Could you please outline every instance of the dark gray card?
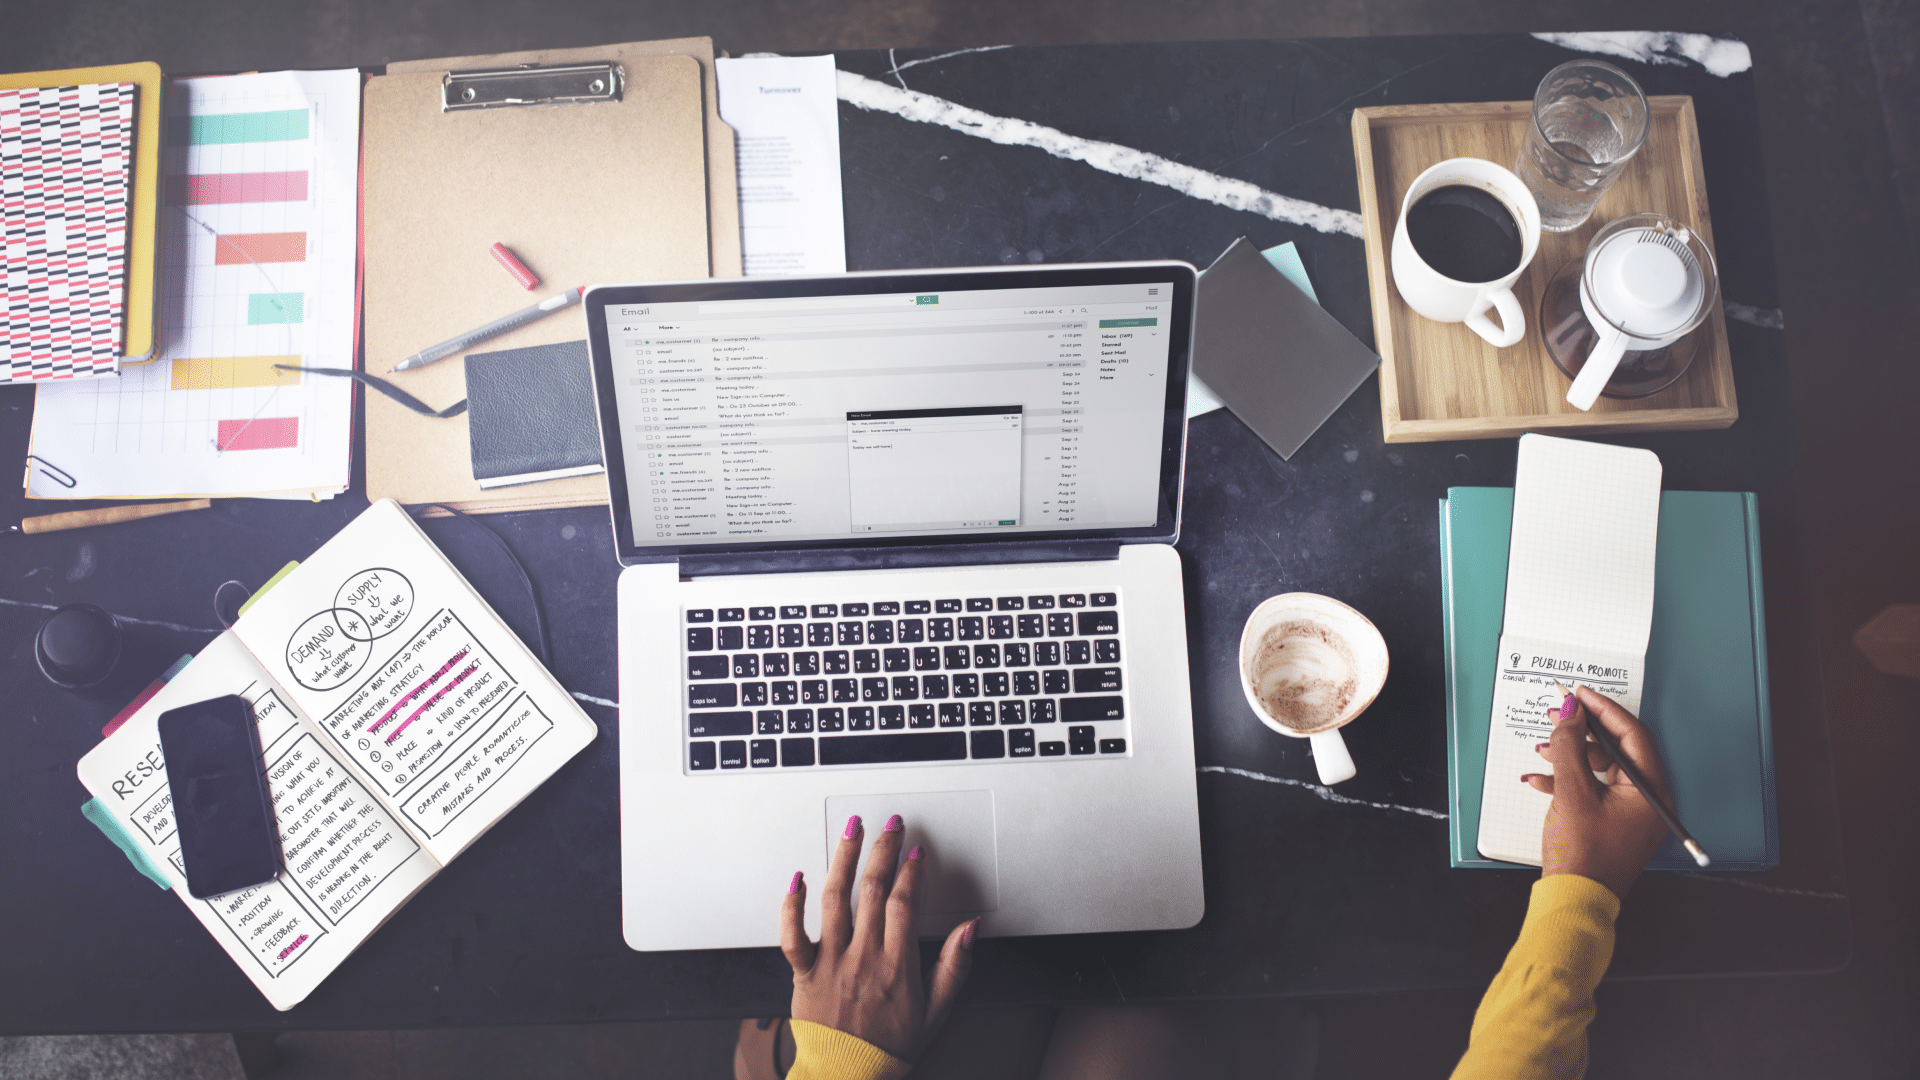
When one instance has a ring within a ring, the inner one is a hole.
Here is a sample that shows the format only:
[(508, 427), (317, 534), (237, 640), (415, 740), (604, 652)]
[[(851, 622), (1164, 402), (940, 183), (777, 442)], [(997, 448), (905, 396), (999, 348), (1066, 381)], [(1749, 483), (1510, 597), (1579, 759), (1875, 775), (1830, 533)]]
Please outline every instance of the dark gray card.
[(473, 475), (483, 489), (602, 472), (601, 451), (594, 404), (590, 357), (585, 340), (468, 355), (464, 361), (469, 407), (469, 429)]
[(1225, 405), (1283, 458), (1288, 459), (1377, 367), (1380, 359), (1272, 266), (1245, 237), (1238, 239), (1199, 277), (1193, 369)]

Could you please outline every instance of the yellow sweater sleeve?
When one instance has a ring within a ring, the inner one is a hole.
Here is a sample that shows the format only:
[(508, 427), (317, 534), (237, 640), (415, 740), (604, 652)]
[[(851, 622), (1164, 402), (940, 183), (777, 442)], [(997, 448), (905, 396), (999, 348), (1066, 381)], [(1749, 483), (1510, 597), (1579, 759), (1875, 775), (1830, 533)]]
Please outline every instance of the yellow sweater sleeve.
[(1468, 1049), (1452, 1074), (1455, 1080), (1576, 1080), (1584, 1075), (1588, 1059), (1587, 1028), (1594, 1014), (1593, 994), (1610, 961), (1619, 900), (1610, 890), (1592, 879), (1568, 873), (1542, 877), (1533, 887), (1528, 912), (1518, 938), (1475, 1013)]
[(796, 1046), (796, 1060), (787, 1075), (787, 1080), (900, 1080), (911, 1070), (912, 1063), (895, 1057), (867, 1042), (847, 1033), (805, 1020), (790, 1020)]

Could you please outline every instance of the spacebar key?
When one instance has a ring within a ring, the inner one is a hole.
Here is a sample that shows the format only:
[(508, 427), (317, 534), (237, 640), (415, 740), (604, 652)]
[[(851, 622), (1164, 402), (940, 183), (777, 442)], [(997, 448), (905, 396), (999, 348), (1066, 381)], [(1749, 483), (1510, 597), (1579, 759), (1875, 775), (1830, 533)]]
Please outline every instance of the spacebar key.
[(821, 766), (967, 759), (966, 732), (953, 731), (828, 737), (819, 737), (819, 759)]

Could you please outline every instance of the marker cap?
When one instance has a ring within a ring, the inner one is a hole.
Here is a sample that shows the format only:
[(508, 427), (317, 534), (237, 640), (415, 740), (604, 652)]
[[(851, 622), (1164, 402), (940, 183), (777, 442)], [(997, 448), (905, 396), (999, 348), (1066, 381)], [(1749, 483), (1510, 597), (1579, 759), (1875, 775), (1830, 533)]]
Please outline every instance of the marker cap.
[(495, 242), (490, 249), (492, 255), (526, 290), (534, 290), (540, 283), (540, 279), (509, 249), (504, 244)]

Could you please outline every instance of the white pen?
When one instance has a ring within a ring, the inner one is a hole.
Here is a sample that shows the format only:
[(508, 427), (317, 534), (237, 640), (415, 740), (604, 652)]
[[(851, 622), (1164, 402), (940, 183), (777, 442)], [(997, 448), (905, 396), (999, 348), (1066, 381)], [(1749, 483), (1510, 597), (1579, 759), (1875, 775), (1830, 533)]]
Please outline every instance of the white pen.
[(554, 296), (412, 355), (388, 369), (389, 373), (417, 368), (462, 351), (477, 343), (506, 332), (578, 302), (584, 291), (584, 286)]

